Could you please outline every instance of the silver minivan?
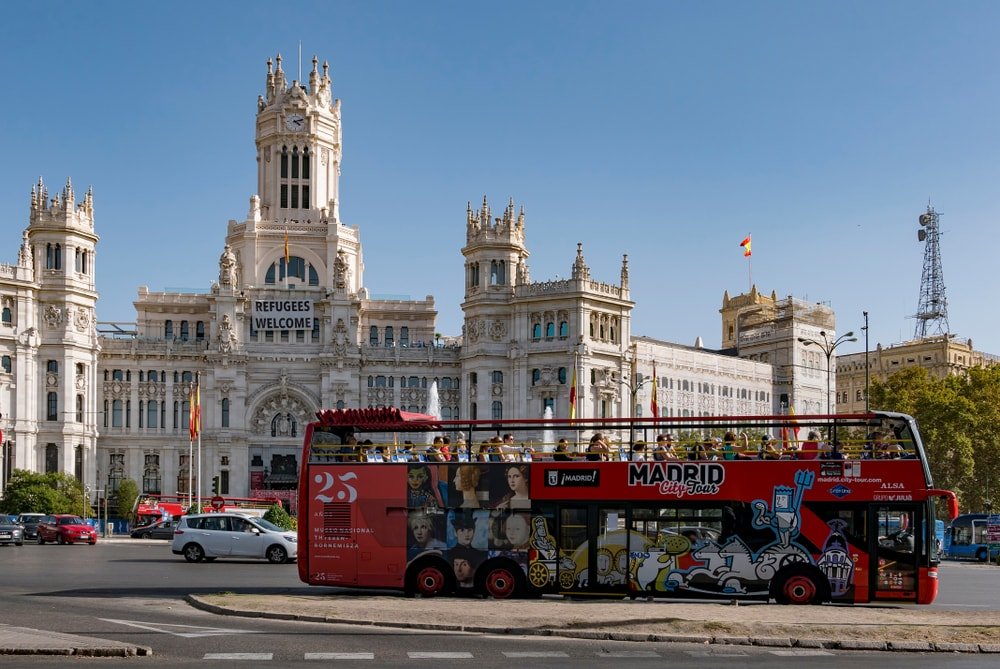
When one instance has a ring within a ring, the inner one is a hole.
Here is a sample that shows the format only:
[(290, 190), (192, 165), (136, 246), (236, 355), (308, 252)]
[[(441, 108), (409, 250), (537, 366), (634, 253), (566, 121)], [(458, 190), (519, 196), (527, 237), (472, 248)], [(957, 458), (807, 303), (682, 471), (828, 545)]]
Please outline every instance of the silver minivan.
[(233, 512), (184, 515), (173, 532), (172, 553), (182, 556), (189, 562), (212, 561), (220, 557), (266, 559), (272, 563), (279, 564), (297, 558), (297, 534), (293, 531), (285, 530), (262, 518)]

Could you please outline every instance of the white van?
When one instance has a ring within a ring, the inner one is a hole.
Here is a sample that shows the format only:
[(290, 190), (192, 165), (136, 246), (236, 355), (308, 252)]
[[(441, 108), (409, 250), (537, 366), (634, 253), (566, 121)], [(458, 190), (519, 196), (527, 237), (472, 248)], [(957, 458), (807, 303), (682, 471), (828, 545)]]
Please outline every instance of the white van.
[(264, 519), (240, 513), (224, 512), (216, 513), (184, 515), (173, 533), (172, 552), (177, 555), (183, 555), (187, 562), (212, 561), (219, 557), (265, 559), (274, 564), (284, 563), (297, 557), (297, 534), (293, 531), (285, 530)]

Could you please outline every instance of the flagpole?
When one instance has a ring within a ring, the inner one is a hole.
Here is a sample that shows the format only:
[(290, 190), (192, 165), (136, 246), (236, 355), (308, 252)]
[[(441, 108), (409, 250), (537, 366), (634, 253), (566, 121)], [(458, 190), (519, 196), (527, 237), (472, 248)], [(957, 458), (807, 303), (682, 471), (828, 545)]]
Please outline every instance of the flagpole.
[[(193, 502), (193, 474), (194, 470), (193, 457), (193, 439), (190, 438), (190, 429), (189, 431), (189, 439), (188, 480), (188, 508), (189, 510)], [(190, 410), (189, 412), (189, 419), (190, 417)]]
[(198, 442), (197, 457), (197, 479), (198, 485), (197, 489), (198, 513), (202, 511), (202, 500), (201, 496), (202, 482), (202, 469), (201, 465), (202, 457), (202, 451), (200, 421), (200, 372), (196, 372), (195, 377), (195, 399), (196, 405), (193, 411), (195, 423), (194, 428), (196, 430)]

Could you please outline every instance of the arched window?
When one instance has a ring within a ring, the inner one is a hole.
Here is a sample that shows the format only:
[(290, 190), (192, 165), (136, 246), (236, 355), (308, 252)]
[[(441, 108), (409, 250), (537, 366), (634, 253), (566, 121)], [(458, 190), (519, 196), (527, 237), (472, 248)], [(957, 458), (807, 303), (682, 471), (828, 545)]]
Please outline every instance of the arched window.
[(400, 346), (405, 348), (409, 346), (409, 331), (408, 326), (400, 326)]
[(538, 384), (540, 381), (540, 370), (537, 368), (532, 369), (531, 376), (531, 384), (534, 385)]
[(501, 401), (494, 401), (492, 404), (492, 420), (503, 420), (503, 406)]
[(559, 325), (559, 337), (569, 337), (569, 327), (567, 321), (561, 321)]
[(159, 455), (146, 453), (144, 458), (143, 485), (143, 494), (161, 494), (161, 482), (159, 462)]
[(187, 320), (182, 320), (180, 326), (180, 339), (183, 341), (187, 341), (189, 338), (189, 324)]
[(205, 339), (205, 323), (202, 321), (196, 321), (196, 333), (195, 337), (197, 341), (201, 341)]
[(492, 382), (495, 384), (503, 384), (503, 372), (498, 370), (492, 372)]
[(371, 346), (378, 346), (379, 338), (378, 327), (374, 325), (370, 327), (370, 333), (369, 337)]
[(531, 335), (533, 339), (540, 339), (542, 332), (542, 327), (540, 323), (535, 323), (532, 327), (532, 335)]
[(46, 369), (47, 373), (54, 374), (59, 374), (59, 365), (58, 361), (54, 360), (48, 360), (46, 364)]
[(2, 317), (0, 317), (0, 321), (4, 325), (8, 326), (12, 325), (12, 311), (10, 307), (5, 306), (2, 310)]
[(223, 398), (221, 405), (221, 427), (226, 428), (230, 428), (230, 402), (229, 398)]
[(393, 347), (395, 339), (394, 336), (394, 330), (393, 326), (385, 326), (385, 336), (384, 343), (385, 347)]
[(547, 322), (545, 328), (545, 335), (548, 339), (555, 336), (555, 324), (552, 322)]
[(146, 417), (147, 428), (151, 429), (155, 429), (158, 427), (159, 405), (158, 401), (154, 400), (150, 400), (147, 404), (146, 411)]
[(47, 392), (47, 413), (46, 411), (47, 421), (58, 421), (58, 394), (55, 392)]
[(165, 321), (164, 328), (164, 337), (168, 340), (173, 339), (174, 335), (173, 321), (169, 319)]
[(289, 413), (278, 413), (272, 418), (271, 425), (271, 437), (297, 437), (297, 423), (295, 417)]

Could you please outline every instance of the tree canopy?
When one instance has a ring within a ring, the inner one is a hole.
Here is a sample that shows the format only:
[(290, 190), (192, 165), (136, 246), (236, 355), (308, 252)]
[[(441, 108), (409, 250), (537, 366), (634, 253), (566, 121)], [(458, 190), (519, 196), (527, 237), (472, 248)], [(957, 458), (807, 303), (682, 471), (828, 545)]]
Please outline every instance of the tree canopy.
[(86, 516), (89, 509), (89, 503), (86, 499), (82, 485), (76, 478), (64, 473), (36, 473), (25, 470), (14, 469), (0, 501), (0, 511), (7, 513), (35, 512), (48, 514), (73, 513)]

